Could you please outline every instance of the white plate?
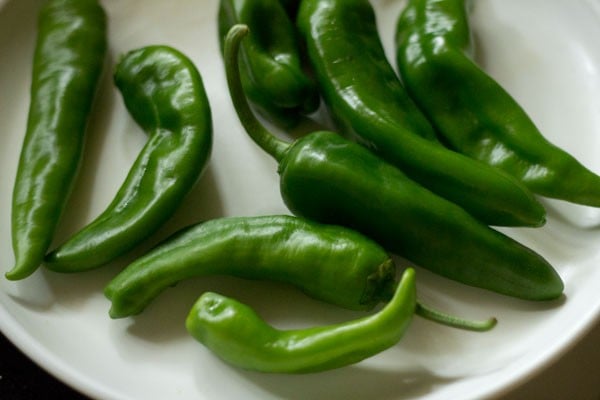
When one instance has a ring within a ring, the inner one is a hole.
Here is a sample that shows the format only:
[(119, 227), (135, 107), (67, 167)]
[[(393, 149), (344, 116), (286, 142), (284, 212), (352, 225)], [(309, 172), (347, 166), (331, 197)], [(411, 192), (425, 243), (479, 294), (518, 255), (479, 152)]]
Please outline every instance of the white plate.
[[(594, 227), (600, 222), (599, 210), (552, 202), (547, 226), (541, 229), (505, 229), (507, 233), (536, 249), (553, 263), (566, 283), (566, 302), (537, 305), (458, 285), (418, 269), (420, 297), (430, 304), (461, 315), (473, 317), (497, 316), (501, 322), (493, 332), (481, 334), (449, 329), (416, 318), (401, 344), (358, 365), (325, 373), (299, 376), (279, 376), (244, 372), (222, 363), (186, 334), (183, 322), (189, 308), (200, 292), (209, 289), (232, 295), (253, 305), (277, 326), (299, 326), (337, 321), (358, 315), (310, 300), (288, 287), (223, 278), (201, 279), (185, 282), (163, 294), (140, 317), (114, 321), (107, 316), (109, 304), (102, 294), (103, 287), (127, 260), (80, 275), (59, 275), (42, 269), (26, 280), (15, 283), (0, 279), (0, 329), (25, 353), (56, 376), (90, 396), (105, 399), (319, 398), (324, 399), (380, 398), (395, 399), (479, 399), (503, 393), (558, 356), (590, 327), (600, 312), (600, 231)], [(520, 100), (549, 138), (570, 151), (593, 170), (600, 172), (600, 41), (600, 17), (598, 2), (549, 0), (477, 0), (473, 21), (483, 65)], [(279, 197), (276, 164), (245, 136), (230, 105), (216, 35), (217, 1), (179, 0), (176, 4), (158, 0), (104, 0), (110, 20), (110, 67), (122, 52), (147, 44), (164, 43), (180, 49), (192, 58), (203, 76), (212, 107), (215, 137), (211, 166), (177, 215), (146, 247), (184, 224), (224, 215), (255, 215), (287, 212)], [(35, 16), (40, 0), (8, 1), (0, 11), (0, 132), (2, 178), (0, 182), (0, 263), (3, 273), (13, 265), (9, 231), (10, 198), (26, 119)], [(91, 126), (85, 162), (71, 204), (58, 233), (58, 242), (93, 217), (108, 204), (146, 138), (129, 117), (107, 72)], [(375, 0), (383, 38), (391, 55), (394, 24), (402, 2)]]

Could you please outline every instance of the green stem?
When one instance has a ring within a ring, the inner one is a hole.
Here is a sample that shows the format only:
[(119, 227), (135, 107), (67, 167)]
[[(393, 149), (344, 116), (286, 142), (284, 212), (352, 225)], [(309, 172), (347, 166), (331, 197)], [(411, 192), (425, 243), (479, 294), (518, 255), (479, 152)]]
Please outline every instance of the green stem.
[[(462, 318), (439, 311), (423, 304), (417, 300), (415, 314), (423, 318), (437, 323), (442, 325), (465, 330), (481, 332), (488, 331), (495, 327), (497, 323), (497, 318), (491, 317), (485, 320), (470, 320)], [(397, 282), (395, 284), (391, 284), (381, 289), (381, 301), (388, 301), (392, 298)]]
[(248, 25), (238, 24), (231, 27), (226, 37), (224, 44), (224, 58), (226, 75), (231, 99), (237, 114), (244, 128), (253, 141), (278, 161), (282, 159), (289, 146), (289, 143), (279, 139), (266, 129), (257, 119), (251, 109), (242, 86), (239, 69), (239, 56), (238, 56), (241, 40), (248, 34), (249, 30)]
[(447, 314), (441, 312), (428, 307), (419, 302), (417, 302), (415, 313), (421, 317), (444, 325), (456, 328), (473, 331), (482, 332), (491, 330), (497, 323), (497, 319), (493, 317), (483, 320), (478, 321), (472, 320), (468, 320)]

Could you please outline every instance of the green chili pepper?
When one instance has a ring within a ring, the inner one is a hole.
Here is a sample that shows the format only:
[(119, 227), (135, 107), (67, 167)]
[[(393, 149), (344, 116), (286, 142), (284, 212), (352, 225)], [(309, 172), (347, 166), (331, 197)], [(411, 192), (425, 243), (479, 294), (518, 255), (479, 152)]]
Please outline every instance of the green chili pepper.
[(306, 45), (308, 56), (322, 95), (335, 120), (347, 131), (356, 135), (361, 142), (423, 186), (459, 205), (485, 223), (490, 225), (541, 226), (545, 221), (545, 210), (532, 193), (514, 178), (494, 168), (447, 149), (436, 140), (436, 134), (430, 123), (410, 98), (388, 61), (378, 34), (374, 12), (368, 0), (307, 0), (302, 2), (297, 19), (300, 33)]
[(503, 170), (520, 180), (535, 193), (545, 196), (593, 206), (600, 206), (600, 177), (583, 166), (573, 157), (546, 140), (520, 105), (470, 58), (472, 51), (471, 32), (469, 27), (467, 11), (463, 0), (411, 0), (399, 19), (397, 27), (397, 63), (404, 82), (411, 95), (428, 116), (450, 147), (476, 159)]
[(261, 112), (275, 122), (285, 126), (290, 126), (298, 122), (300, 115), (315, 111), (319, 104), (319, 97), (315, 84), (303, 71), (295, 26), (279, 0), (221, 0), (218, 20), (221, 45), (225, 36), (232, 25), (243, 22), (257, 33), (243, 45), (241, 65), (243, 65), (242, 76), (243, 87), (249, 98)]
[(383, 249), (369, 239), (347, 228), (323, 225), (290, 216), (277, 216), (220, 218), (195, 225), (180, 232), (152, 251), (133, 262), (114, 278), (105, 289), (105, 294), (112, 302), (110, 317), (118, 318), (140, 313), (160, 292), (180, 281), (193, 276), (216, 275), (231, 275), (249, 279), (258, 279), (280, 281), (295, 285), (313, 297), (350, 309), (370, 309), (393, 292), (396, 272), (394, 263)]
[(363, 360), (391, 347), (399, 342), (410, 324), (415, 309), (416, 293), (414, 270), (406, 269), (391, 301), (379, 312), (362, 318), (332, 325), (290, 330), (278, 330), (269, 325), (262, 319), (251, 308), (232, 299), (210, 292), (202, 295), (194, 305), (186, 320), (186, 326), (189, 333), (222, 359), (231, 364), (246, 369), (264, 372), (289, 373), (304, 373), (321, 371), (346, 366)]
[(231, 29), (225, 44), (226, 71), (231, 97), (241, 122), (252, 139), (279, 162), (280, 191), (286, 204), (293, 213), (320, 222), (349, 226), (376, 240), (389, 250), (439, 274), (464, 283), (523, 299), (546, 300), (560, 297), (564, 285), (558, 274), (543, 257), (505, 235), (481, 223), (461, 208), (415, 183), (396, 168), (382, 160), (362, 146), (331, 132), (314, 132), (290, 144), (274, 136), (261, 125), (253, 114), (243, 93), (236, 56), (240, 41), (248, 32), (247, 26), (237, 25)]
[(95, 0), (51, 0), (44, 5), (38, 16), (38, 29), (32, 71), (31, 98), (26, 133), (21, 152), (12, 199), (12, 243), (16, 261), (13, 269), (5, 274), (7, 278), (13, 280), (23, 279), (35, 271), (39, 266), (52, 241), (76, 177), (82, 155), (86, 126), (101, 73), (106, 49), (106, 17), (104, 11)]
[(191, 60), (175, 49), (165, 46), (149, 46), (127, 53), (117, 66), (114, 79), (122, 94), (126, 107), (140, 126), (149, 134), (150, 138), (137, 158), (124, 182), (110, 205), (92, 222), (47, 256), (46, 260), (48, 269), (63, 272), (74, 272), (94, 268), (110, 261), (129, 250), (153, 233), (170, 217), (199, 178), (209, 159), (212, 140), (212, 126), (209, 103), (205, 93), (201, 77)]

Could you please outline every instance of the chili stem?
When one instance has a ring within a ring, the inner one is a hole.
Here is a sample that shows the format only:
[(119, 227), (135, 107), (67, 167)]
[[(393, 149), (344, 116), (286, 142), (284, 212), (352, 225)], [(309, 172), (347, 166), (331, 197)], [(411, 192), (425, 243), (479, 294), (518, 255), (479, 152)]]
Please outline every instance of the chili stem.
[(249, 29), (247, 25), (237, 24), (230, 29), (226, 37), (224, 44), (224, 57), (226, 76), (230, 94), (235, 109), (244, 128), (253, 141), (278, 161), (282, 159), (289, 146), (289, 143), (278, 138), (266, 129), (258, 120), (252, 111), (244, 92), (241, 81), (239, 69), (239, 59), (238, 55), (241, 41), (248, 33)]
[(491, 330), (497, 323), (497, 318), (491, 317), (485, 320), (469, 320), (450, 315), (433, 309), (418, 302), (417, 303), (415, 313), (421, 317), (446, 326), (472, 331), (482, 332)]
[[(470, 320), (451, 315), (432, 308), (423, 304), (417, 300), (416, 305), (415, 314), (423, 318), (446, 326), (470, 331), (483, 332), (491, 330), (497, 324), (497, 320), (494, 316), (484, 320)], [(384, 289), (381, 298), (384, 301), (389, 301), (394, 293), (395, 285), (390, 285)]]
[[(491, 330), (497, 324), (497, 320), (494, 316), (484, 320), (470, 320), (451, 315), (422, 304), (419, 300), (417, 300), (415, 314), (423, 318), (446, 326), (470, 331), (483, 332)], [(397, 283), (386, 287), (382, 290), (381, 301), (389, 301), (392, 297)]]

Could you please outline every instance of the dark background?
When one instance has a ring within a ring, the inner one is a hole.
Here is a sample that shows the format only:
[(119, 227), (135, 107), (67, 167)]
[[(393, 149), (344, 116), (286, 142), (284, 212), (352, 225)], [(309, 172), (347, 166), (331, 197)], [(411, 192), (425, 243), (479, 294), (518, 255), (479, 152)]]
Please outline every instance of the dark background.
[(60, 382), (51, 376), (31, 361), (12, 344), (4, 335), (0, 335), (0, 399), (5, 400), (31, 400), (50, 399), (73, 400), (84, 400), (88, 398), (81, 395)]

